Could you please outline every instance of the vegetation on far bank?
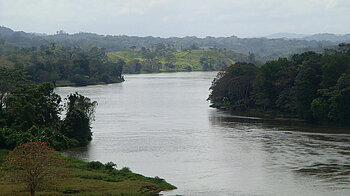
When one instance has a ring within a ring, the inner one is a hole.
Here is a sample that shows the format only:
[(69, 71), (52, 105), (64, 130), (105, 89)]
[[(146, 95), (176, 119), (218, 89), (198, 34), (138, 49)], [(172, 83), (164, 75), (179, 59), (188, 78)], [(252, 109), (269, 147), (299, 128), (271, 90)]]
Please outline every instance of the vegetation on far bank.
[[(116, 169), (111, 162), (104, 164), (97, 161), (89, 162), (85, 162), (71, 158), (66, 158), (67, 166), (64, 167), (69, 173), (70, 175), (65, 177), (51, 187), (47, 187), (44, 189), (39, 189), (38, 194), (41, 195), (64, 195), (68, 194), (81, 195), (132, 195), (134, 196), (139, 195), (157, 195), (157, 192), (176, 189), (176, 187), (168, 183), (163, 179), (156, 177), (152, 178), (143, 176), (132, 172), (129, 168)], [(10, 170), (4, 170), (2, 166), (9, 150), (0, 149), (0, 195), (28, 195), (25, 184), (23, 183), (15, 183), (5, 180), (4, 180), (9, 174)]]
[(228, 109), (232, 111), (241, 111), (270, 116), (280, 116), (298, 118), (313, 122), (323, 123), (350, 124), (350, 44), (340, 44), (338, 50), (325, 50), (324, 54), (319, 54), (312, 52), (308, 52), (293, 55), (290, 59), (282, 58), (274, 61), (268, 62), (260, 67), (250, 64), (242, 63), (238, 63), (231, 66), (218, 73), (211, 86), (211, 93), (208, 98), (214, 107)]
[(306, 40), (298, 39), (268, 39), (263, 37), (261, 38), (240, 38), (235, 36), (225, 37), (214, 37), (208, 36), (204, 38), (200, 38), (193, 36), (164, 38), (148, 36), (144, 37), (120, 35), (121, 36), (104, 35), (100, 35), (93, 33), (82, 32), (74, 34), (69, 34), (61, 30), (54, 35), (40, 35), (33, 33), (26, 33), (22, 31), (14, 31), (8, 28), (0, 26), (0, 43), (3, 39), (4, 42), (23, 47), (28, 47), (46, 45), (46, 46), (53, 42), (65, 46), (87, 48), (93, 46), (105, 48), (110, 52), (122, 51), (131, 47), (142, 48), (142, 47), (149, 48), (159, 43), (173, 45), (178, 50), (190, 47), (194, 44), (202, 48), (212, 48), (216, 47), (223, 50), (225, 49), (234, 51), (243, 54), (247, 56), (250, 53), (254, 53), (257, 57), (263, 61), (274, 60), (280, 57), (288, 56), (294, 53), (313, 50), (312, 51), (320, 52), (325, 48), (336, 46), (341, 39), (343, 41), (350, 38), (349, 36), (329, 39), (330, 35), (323, 34), (315, 35), (315, 38), (310, 37)]
[(50, 82), (54, 84), (54, 86), (63, 86), (70, 85), (83, 86), (93, 84), (110, 83), (121, 82), (124, 80), (122, 76), (122, 71), (124, 63), (123, 61), (111, 62), (106, 55), (105, 49), (102, 48), (92, 47), (84, 49), (77, 47), (72, 47), (53, 44), (40, 46), (41, 47), (17, 47), (0, 41), (0, 67), (10, 68), (20, 70), (30, 76), (30, 80), (36, 83), (45, 82)]
[(148, 48), (144, 48), (138, 49), (134, 47), (117, 52), (110, 52), (106, 55), (112, 60), (117, 61), (124, 61), (123, 73), (144, 73), (161, 72), (184, 71), (208, 71), (219, 70), (232, 64), (236, 61), (248, 61), (255, 64), (255, 58), (253, 54), (249, 55), (250, 56), (240, 54), (233, 51), (214, 48), (201, 49), (195, 45), (192, 45), (191, 47), (180, 50), (175, 49), (174, 45), (165, 45), (160, 43)]

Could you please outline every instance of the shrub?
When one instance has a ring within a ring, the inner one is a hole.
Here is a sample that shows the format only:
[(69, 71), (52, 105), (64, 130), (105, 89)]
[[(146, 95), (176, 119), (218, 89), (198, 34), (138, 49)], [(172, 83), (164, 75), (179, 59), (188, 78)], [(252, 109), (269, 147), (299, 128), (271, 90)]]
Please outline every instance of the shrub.
[(100, 169), (104, 167), (104, 166), (101, 162), (97, 161), (91, 161), (93, 162), (89, 162), (87, 166), (88, 168), (93, 169)]
[(105, 170), (106, 169), (110, 172), (112, 173), (114, 169), (116, 169), (117, 166), (118, 165), (112, 162), (108, 162), (103, 166), (105, 166)]

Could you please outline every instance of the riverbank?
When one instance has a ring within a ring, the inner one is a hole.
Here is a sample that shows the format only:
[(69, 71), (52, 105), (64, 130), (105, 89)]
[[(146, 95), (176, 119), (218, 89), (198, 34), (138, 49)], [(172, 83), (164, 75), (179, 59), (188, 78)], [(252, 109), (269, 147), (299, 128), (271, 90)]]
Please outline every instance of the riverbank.
[(347, 133), (346, 134), (350, 133), (350, 127), (347, 125), (340, 125), (333, 123), (328, 123), (324, 122), (322, 123), (309, 121), (289, 115), (277, 113), (273, 111), (250, 110), (244, 111), (238, 111), (234, 110), (228, 105), (211, 105), (209, 106), (218, 110), (226, 113), (227, 111), (228, 116), (227, 118), (232, 120), (236, 122), (262, 122), (266, 125), (275, 126), (282, 126), (280, 125), (295, 127), (299, 127), (300, 131), (309, 132), (313, 132), (316, 130), (320, 133), (345, 134), (343, 133)]
[(63, 87), (72, 86), (76, 87), (81, 86), (98, 85), (110, 84), (115, 83), (120, 83), (125, 81), (123, 76), (122, 78), (108, 82), (97, 81), (95, 82), (90, 82), (82, 84), (78, 84), (71, 81), (65, 80), (56, 81), (54, 85), (56, 87)]
[(294, 116), (285, 114), (278, 113), (275, 111), (271, 111), (253, 110), (253, 109), (245, 111), (238, 111), (234, 109), (234, 107), (228, 104), (213, 104), (209, 107), (215, 108), (222, 111), (226, 111), (234, 115), (244, 116), (249, 117), (258, 118), (266, 120), (275, 120), (286, 121), (303, 122), (307, 122), (306, 120), (298, 118)]
[[(36, 192), (40, 195), (62, 195), (75, 193), (73, 195), (157, 195), (158, 192), (176, 189), (176, 187), (168, 183), (163, 179), (156, 177), (152, 178), (143, 176), (132, 172), (127, 168), (115, 169), (112, 173), (102, 167), (91, 167), (91, 163), (86, 162), (71, 158), (67, 158), (68, 164), (67, 169), (70, 169), (70, 176), (66, 178), (59, 184), (48, 190)], [(23, 184), (13, 184), (0, 180), (0, 195), (28, 195)], [(0, 165), (2, 164), (9, 150), (0, 149)], [(6, 172), (0, 169), (0, 179), (6, 175)]]

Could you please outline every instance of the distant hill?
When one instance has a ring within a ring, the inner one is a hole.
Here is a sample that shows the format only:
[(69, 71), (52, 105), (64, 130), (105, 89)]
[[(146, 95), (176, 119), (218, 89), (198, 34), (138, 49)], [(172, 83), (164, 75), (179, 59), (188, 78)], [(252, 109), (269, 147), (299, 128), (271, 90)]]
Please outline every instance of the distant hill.
[(7, 36), (9, 36), (13, 34), (15, 32), (11, 29), (6, 27), (0, 26), (0, 35)]
[(267, 36), (264, 36), (269, 39), (301, 39), (309, 35), (304, 34), (288, 33), (274, 33), (276, 34), (272, 34)]
[[(319, 35), (315, 37), (310, 37), (299, 39), (286, 39), (278, 38), (274, 39), (262, 38), (239, 38), (235, 36), (227, 37), (210, 37), (200, 38), (192, 36), (164, 38), (148, 36), (148, 37), (129, 36), (121, 35), (116, 36), (106, 35), (100, 35), (92, 33), (84, 33), (68, 34), (62, 31), (58, 31), (56, 35), (38, 35), (34, 33), (27, 33), (19, 31), (14, 31), (5, 27), (0, 27), (0, 39), (6, 40), (5, 42), (19, 46), (33, 46), (48, 45), (51, 43), (75, 47), (90, 48), (95, 46), (105, 48), (110, 52), (115, 52), (131, 48), (136, 48), (141, 49), (142, 47), (151, 48), (160, 43), (173, 46), (178, 50), (190, 47), (193, 45), (203, 48), (215, 48), (231, 50), (247, 55), (250, 53), (254, 53), (256, 57), (264, 61), (272, 60), (282, 56), (287, 56), (292, 54), (312, 50), (310, 51), (321, 52), (326, 48), (334, 47), (345, 39), (347, 39), (347, 35), (343, 39), (327, 38), (321, 39)], [(284, 34), (286, 38), (296, 37), (301, 35)]]
[(339, 43), (342, 42), (350, 42), (350, 34), (346, 34), (340, 35), (328, 33), (323, 33), (311, 35), (302, 34), (288, 33), (276, 33), (266, 36), (265, 37), (265, 38), (272, 39), (295, 39), (299, 40), (316, 41), (326, 41)]
[(324, 34), (317, 34), (309, 36), (304, 37), (303, 39), (306, 40), (325, 41), (338, 42), (350, 42), (350, 34), (339, 35), (326, 33), (322, 33)]

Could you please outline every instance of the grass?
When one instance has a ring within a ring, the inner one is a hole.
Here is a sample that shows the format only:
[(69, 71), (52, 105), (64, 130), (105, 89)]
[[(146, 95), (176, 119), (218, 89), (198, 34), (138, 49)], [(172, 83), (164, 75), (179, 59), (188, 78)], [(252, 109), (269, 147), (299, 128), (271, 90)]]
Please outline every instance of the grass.
[[(203, 67), (200, 62), (201, 57), (209, 57), (214, 60), (218, 64), (222, 64), (223, 61), (227, 65), (234, 64), (235, 62), (234, 58), (237, 58), (231, 55), (231, 56), (217, 50), (205, 50), (197, 49), (199, 50), (183, 51), (179, 51), (173, 52), (175, 59), (173, 63), (175, 67), (176, 71), (187, 71), (189, 66), (192, 71), (202, 71)], [(141, 51), (123, 50), (124, 51), (112, 52), (106, 53), (110, 60), (115, 61), (119, 59), (126, 61), (124, 62), (129, 62), (134, 60), (138, 60), (141, 62), (146, 60), (142, 56)], [(165, 72), (170, 71), (165, 67), (166, 61), (164, 57), (156, 57), (157, 60), (162, 63), (162, 68), (158, 71)], [(213, 67), (217, 70), (220, 70), (222, 65), (218, 67)]]
[[(54, 187), (49, 190), (38, 191), (36, 195), (65, 195), (69, 194), (78, 195), (116, 195), (125, 196), (152, 195), (156, 195), (161, 191), (176, 189), (176, 187), (168, 183), (163, 179), (156, 177), (155, 178), (147, 177), (131, 172), (127, 167), (119, 170), (115, 169), (110, 171), (102, 167), (95, 169), (91, 169), (88, 162), (86, 162), (71, 158), (67, 158), (68, 164), (68, 168), (70, 171), (70, 176), (64, 179)], [(0, 184), (0, 195), (28, 195), (23, 184), (12, 184), (1, 179)], [(7, 150), (0, 149), (0, 163), (2, 163), (8, 152)], [(5, 171), (0, 171), (0, 179), (6, 175)]]

